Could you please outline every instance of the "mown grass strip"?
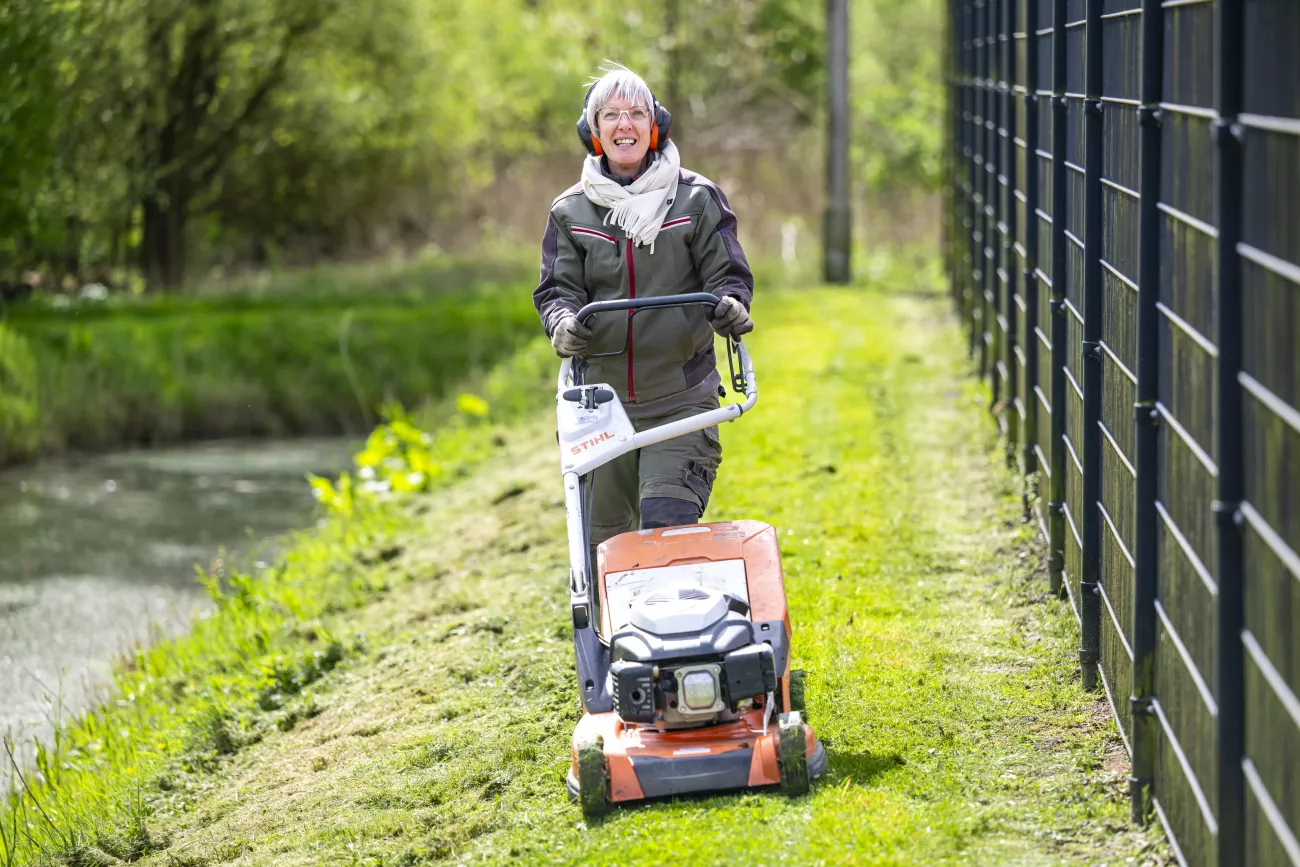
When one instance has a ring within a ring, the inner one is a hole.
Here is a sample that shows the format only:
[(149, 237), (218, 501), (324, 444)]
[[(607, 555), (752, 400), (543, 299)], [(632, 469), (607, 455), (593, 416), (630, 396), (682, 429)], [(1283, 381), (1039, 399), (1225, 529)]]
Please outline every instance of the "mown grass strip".
[[(752, 343), (763, 389), (758, 411), (723, 430), (726, 457), (709, 517), (761, 517), (780, 530), (794, 620), (795, 662), (809, 671), (809, 713), (830, 754), (830, 775), (800, 800), (765, 792), (687, 799), (622, 810), (588, 828), (562, 791), (577, 708), (564, 593), (563, 517), (554, 465), (553, 423), (546, 411), (514, 429), (472, 478), (394, 510), (389, 541), (402, 551), (353, 574), (410, 576), (369, 603), (319, 617), (326, 630), (360, 630), (369, 640), (311, 686), (314, 715), (266, 729), (258, 742), (143, 782), (138, 805), (115, 814), (147, 830), (154, 844), (144, 864), (485, 863), (897, 864), (1161, 862), (1167, 855), (1152, 838), (1126, 827), (1122, 753), (1103, 701), (1078, 691), (1072, 620), (1062, 603), (1046, 598), (1038, 547), (1020, 517), (1018, 489), (1002, 468), (956, 333), (938, 294), (891, 292), (884, 288), (784, 292), (760, 299)], [(125, 780), (120, 764), (108, 762), (101, 783)]]

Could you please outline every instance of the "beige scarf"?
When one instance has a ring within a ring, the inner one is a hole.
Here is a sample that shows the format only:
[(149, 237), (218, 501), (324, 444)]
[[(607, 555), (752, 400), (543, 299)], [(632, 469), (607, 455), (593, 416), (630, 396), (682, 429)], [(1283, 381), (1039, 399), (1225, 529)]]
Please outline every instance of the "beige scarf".
[(601, 168), (601, 157), (590, 156), (583, 162), (582, 185), (585, 194), (594, 204), (610, 209), (603, 222), (622, 228), (637, 246), (649, 245), (652, 255), (654, 251), (654, 242), (676, 194), (680, 170), (680, 155), (674, 143), (670, 140), (664, 150), (656, 154), (650, 167), (630, 185), (623, 186), (605, 175)]

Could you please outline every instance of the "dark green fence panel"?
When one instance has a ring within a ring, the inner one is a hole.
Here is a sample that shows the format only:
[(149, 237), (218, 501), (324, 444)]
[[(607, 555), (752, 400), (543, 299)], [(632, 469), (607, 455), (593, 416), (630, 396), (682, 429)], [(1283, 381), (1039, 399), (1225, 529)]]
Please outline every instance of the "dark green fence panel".
[(1050, 332), (1052, 348), (1049, 366), (1051, 387), (1050, 465), (1052, 469), (1049, 496), (1049, 565), (1052, 592), (1069, 592), (1066, 577), (1067, 522), (1065, 512), (1067, 455), (1065, 433), (1067, 414), (1066, 402), (1067, 304), (1065, 288), (1068, 281), (1066, 233), (1067, 221), (1067, 174), (1068, 150), (1067, 97), (1069, 66), (1067, 59), (1067, 28), (1068, 0), (1054, 0), (1052, 43), (1053, 72), (1052, 81), (1052, 149), (1051, 308)]
[(1084, 348), (1085, 178), (1086, 20), (1083, 0), (1067, 0), (1065, 23), (1065, 87), (1061, 98), (1064, 104), (1064, 136), (1063, 189), (1056, 194), (1064, 199), (1059, 223), (1063, 260), (1063, 271), (1054, 278), (1064, 301), (1060, 315), (1064, 325), (1064, 339), (1058, 355), (1066, 384), (1057, 410), (1062, 416), (1065, 459), (1061, 472), (1063, 488), (1062, 511), (1065, 524), (1063, 582), (1077, 616), (1082, 616), (1080, 584), (1083, 579), (1084, 483)]
[(1284, 470), (1300, 465), (1300, 354), (1295, 343), (1300, 330), (1300, 106), (1300, 65), (1295, 34), (1300, 31), (1300, 2), (1251, 2), (1245, 6), (1243, 112), (1239, 117), (1243, 146), (1242, 229), (1239, 247), (1243, 344), (1239, 379), (1242, 389), (1243, 501), (1244, 683), (1245, 863), (1267, 867), (1300, 864), (1300, 644), (1300, 479)]
[(1067, 594), (1080, 621), (1080, 663), (1085, 687), (1098, 675), (1134, 764), (1130, 784), (1135, 819), (1159, 818), (1186, 865), (1300, 865), (1300, 297), (1300, 0), (950, 0), (951, 149), (946, 249), (954, 297), (1021, 470), (1032, 479), (1032, 517), (1049, 544), (1052, 589)]
[[(1052, 539), (1051, 523), (1055, 523), (1051, 513), (1054, 480), (1052, 468), (1054, 421), (1052, 411), (1053, 381), (1052, 371), (1053, 297), (1052, 275), (1053, 255), (1054, 162), (1052, 156), (1054, 144), (1054, 19), (1056, 0), (1030, 0), (1036, 6), (1037, 22), (1034, 37), (1037, 63), (1035, 87), (1037, 124), (1037, 146), (1033, 153), (1038, 195), (1032, 227), (1037, 253), (1033, 266), (1033, 281), (1028, 291), (1033, 295), (1033, 337), (1026, 350), (1033, 370), (1033, 449), (1038, 495), (1034, 504), (1035, 516), (1044, 538)], [(1059, 580), (1059, 567), (1055, 562), (1055, 546), (1051, 569), (1054, 583)]]
[(1133, 615), (1136, 536), (1136, 433), (1132, 408), (1137, 401), (1137, 370), (1140, 208), (1139, 111), (1141, 104), (1141, 64), (1142, 8), (1140, 0), (1109, 0), (1099, 20), (1103, 57), (1133, 58), (1132, 62), (1103, 65), (1100, 97), (1102, 133), (1100, 180), (1101, 233), (1099, 266), (1100, 316), (1100, 441), (1098, 515), (1100, 519), (1098, 594), (1102, 607), (1100, 622), (1100, 662), (1102, 681), (1131, 754), (1130, 683), (1133, 664)]
[(996, 388), (996, 379), (993, 375), (995, 317), (997, 308), (995, 296), (996, 278), (997, 223), (996, 208), (997, 194), (996, 106), (995, 87), (997, 48), (997, 0), (982, 0), (977, 6), (979, 20), (979, 78), (977, 84), (977, 103), (979, 111), (978, 149), (980, 224), (980, 245), (978, 250), (980, 275), (977, 322), (979, 327), (979, 369), (982, 375), (990, 378)]
[(1158, 388), (1157, 525), (1158, 576), (1155, 668), (1157, 687), (1153, 709), (1157, 720), (1154, 794), (1156, 810), (1191, 863), (1213, 864), (1218, 823), (1217, 716), (1218, 543), (1213, 507), (1219, 470), (1216, 422), (1218, 309), (1213, 137), (1216, 56), (1214, 48), (1216, 1), (1165, 3), (1162, 139), (1161, 228), (1158, 353), (1160, 367)]
[(1013, 276), (1016, 272), (1015, 238), (1019, 225), (1015, 194), (1016, 168), (1015, 138), (1017, 134), (1015, 96), (1017, 77), (1015, 31), (1017, 10), (1023, 0), (996, 0), (998, 36), (996, 51), (998, 66), (995, 97), (997, 105), (996, 139), (997, 171), (997, 264), (995, 281), (996, 317), (994, 362), (992, 388), (993, 398), (1000, 410), (996, 417), (1003, 433), (1010, 457), (1014, 452), (1020, 433), (1015, 407), (1015, 352), (1017, 344), (1015, 289)]
[(1033, 270), (1038, 255), (1035, 211), (1038, 205), (1038, 177), (1035, 152), (1038, 145), (1038, 120), (1036, 28), (1038, 16), (1038, 0), (1016, 0), (1013, 36), (1015, 65), (1013, 103), (1015, 118), (1013, 142), (1014, 186), (1014, 230), (1012, 234), (1012, 256), (1008, 265), (1009, 279), (1013, 288), (1011, 313), (1014, 342), (1009, 363), (1013, 384), (1010, 410), (1016, 431), (1011, 444), (1021, 473), (1029, 478), (1036, 470), (1035, 454), (1037, 409), (1034, 389), (1037, 383), (1037, 338), (1034, 332), (1037, 314), (1037, 295)]

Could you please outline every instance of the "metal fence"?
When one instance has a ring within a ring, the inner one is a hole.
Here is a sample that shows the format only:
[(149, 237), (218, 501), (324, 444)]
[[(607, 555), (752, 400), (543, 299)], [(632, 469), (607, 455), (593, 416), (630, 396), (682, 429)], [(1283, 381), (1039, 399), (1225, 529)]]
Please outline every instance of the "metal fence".
[(945, 246), (951, 289), (1007, 442), (1027, 479), (1035, 518), (1050, 546), (1052, 587), (1067, 594), (1080, 623), (1079, 657), (1085, 686), (1105, 689), (1131, 759), (1134, 818), (1162, 822), (1184, 863), (1198, 865), (1300, 865), (1300, 395), (1300, 10), (1299, 0), (948, 0), (948, 175)]

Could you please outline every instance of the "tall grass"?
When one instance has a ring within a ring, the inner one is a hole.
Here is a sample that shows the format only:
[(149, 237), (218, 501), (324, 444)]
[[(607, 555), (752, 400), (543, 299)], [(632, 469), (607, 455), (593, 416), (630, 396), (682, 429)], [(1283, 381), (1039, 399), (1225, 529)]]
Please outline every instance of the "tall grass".
[[(42, 454), (233, 436), (362, 433), (374, 425), (376, 408), (387, 402), (414, 404), (440, 396), (448, 384), (513, 352), (540, 328), (530, 302), (530, 287), (518, 270), (496, 269), (474, 279), (465, 268), (451, 271), (417, 263), (403, 268), (383, 266), (319, 271), (285, 277), (265, 292), (248, 285), (240, 292), (55, 309), (42, 305), (11, 309), (0, 335), (0, 467)], [(514, 281), (492, 282), (509, 273)]]

